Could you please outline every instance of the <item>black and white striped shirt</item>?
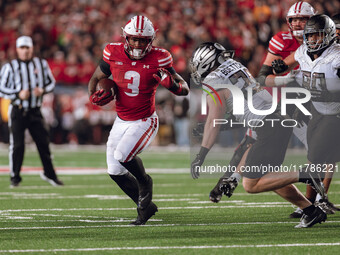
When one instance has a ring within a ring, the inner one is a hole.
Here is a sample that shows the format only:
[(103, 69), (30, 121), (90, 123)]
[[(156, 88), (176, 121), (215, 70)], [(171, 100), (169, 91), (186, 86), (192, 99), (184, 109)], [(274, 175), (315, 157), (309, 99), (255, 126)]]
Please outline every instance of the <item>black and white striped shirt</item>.
[[(33, 92), (34, 88), (37, 87), (44, 89), (44, 94), (52, 92), (55, 86), (55, 80), (50, 69), (46, 60), (35, 57), (33, 59), (27, 62), (22, 61), (18, 59), (13, 60), (3, 66), (0, 72), (0, 97), (11, 99), (13, 105), (19, 106), (27, 110), (32, 108), (36, 108), (41, 106), (42, 102), (42, 96), (36, 97)], [(30, 97), (26, 100), (22, 100), (17, 96), (21, 90), (30, 90)]]

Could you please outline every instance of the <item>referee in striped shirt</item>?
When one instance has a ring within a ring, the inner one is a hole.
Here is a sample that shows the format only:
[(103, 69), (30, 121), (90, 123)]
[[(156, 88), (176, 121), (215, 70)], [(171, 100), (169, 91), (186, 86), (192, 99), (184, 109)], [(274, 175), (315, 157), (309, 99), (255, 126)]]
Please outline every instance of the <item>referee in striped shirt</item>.
[(11, 187), (17, 187), (23, 179), (19, 176), (23, 161), (25, 146), (25, 130), (28, 129), (36, 145), (45, 171), (40, 174), (41, 178), (54, 186), (60, 186), (64, 183), (58, 179), (55, 172), (52, 161), (49, 146), (49, 134), (40, 110), (44, 94), (52, 92), (55, 86), (55, 80), (48, 65), (46, 60), (37, 57), (33, 57), (33, 42), (31, 37), (25, 36), (21, 36), (16, 41), (16, 49), (18, 58), (11, 61), (3, 66), (0, 73), (0, 96), (12, 100), (8, 112), (8, 120), (10, 136), (9, 155), (9, 160)]

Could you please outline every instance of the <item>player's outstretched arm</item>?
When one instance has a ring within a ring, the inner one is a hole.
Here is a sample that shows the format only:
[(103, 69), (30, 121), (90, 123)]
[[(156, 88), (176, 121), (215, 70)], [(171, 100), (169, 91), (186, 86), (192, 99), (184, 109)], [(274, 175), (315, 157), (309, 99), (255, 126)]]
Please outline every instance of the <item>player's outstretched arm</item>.
[(223, 118), (223, 116), (226, 111), (225, 100), (230, 96), (230, 92), (226, 89), (222, 90), (219, 90), (218, 93), (222, 101), (222, 106), (218, 105), (215, 105), (214, 101), (209, 97), (207, 97), (207, 102), (209, 111), (206, 122), (204, 128), (204, 132), (200, 150), (196, 157), (191, 164), (191, 174), (193, 179), (197, 179), (200, 174), (199, 169), (200, 171), (200, 167), (204, 162), (205, 158), (211, 148), (214, 144), (219, 132), (221, 125), (214, 125), (214, 120)]

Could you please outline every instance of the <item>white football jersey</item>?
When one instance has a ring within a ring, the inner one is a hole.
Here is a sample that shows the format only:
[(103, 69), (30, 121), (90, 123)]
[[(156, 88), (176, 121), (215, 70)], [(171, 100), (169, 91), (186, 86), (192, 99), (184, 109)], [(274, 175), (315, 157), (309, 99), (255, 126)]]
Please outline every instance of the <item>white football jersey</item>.
[[(250, 119), (252, 124), (256, 124), (267, 116), (265, 115), (259, 115), (252, 113), (249, 109), (247, 99), (247, 87), (254, 88), (258, 87), (256, 81), (249, 72), (247, 68), (240, 63), (232, 59), (229, 59), (223, 63), (214, 71), (209, 74), (203, 81), (203, 87), (205, 83), (216, 90), (227, 88), (225, 85), (232, 85), (240, 89), (243, 93), (245, 99), (244, 102), (244, 115), (235, 115), (237, 121), (241, 122), (245, 121), (247, 123)], [(263, 89), (253, 92), (252, 101), (253, 107), (257, 110), (267, 110), (271, 108), (272, 104), (272, 97), (268, 91)], [(227, 112), (231, 112), (233, 108), (233, 95), (226, 100), (226, 104)], [(212, 91), (206, 86), (205, 89)]]
[[(302, 75), (302, 86), (308, 90), (312, 89), (323, 90), (327, 90), (330, 92), (340, 92), (340, 80), (337, 75), (337, 71), (340, 67), (340, 45), (334, 43), (321, 54), (318, 58), (313, 61), (312, 60), (307, 53), (307, 48), (305, 45), (301, 45), (294, 54), (295, 60), (299, 62), (300, 68)], [(320, 114), (327, 115), (335, 115), (340, 113), (340, 102), (312, 102), (315, 108)]]

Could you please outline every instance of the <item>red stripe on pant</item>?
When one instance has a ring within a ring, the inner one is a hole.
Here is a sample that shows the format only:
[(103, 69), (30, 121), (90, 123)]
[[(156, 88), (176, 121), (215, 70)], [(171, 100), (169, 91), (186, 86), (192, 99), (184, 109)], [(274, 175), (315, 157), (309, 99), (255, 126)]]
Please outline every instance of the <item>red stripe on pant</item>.
[(155, 121), (154, 126), (150, 134), (150, 136), (149, 136), (144, 144), (138, 151), (135, 155), (136, 155), (142, 151), (149, 141), (152, 136), (152, 135), (157, 129), (158, 124), (157, 121)]
[(130, 161), (134, 153), (139, 147), (140, 145), (148, 134), (153, 127), (154, 123), (154, 118), (151, 118), (151, 124), (149, 128), (147, 130), (138, 141), (134, 147), (129, 154), (124, 162), (126, 162)]

